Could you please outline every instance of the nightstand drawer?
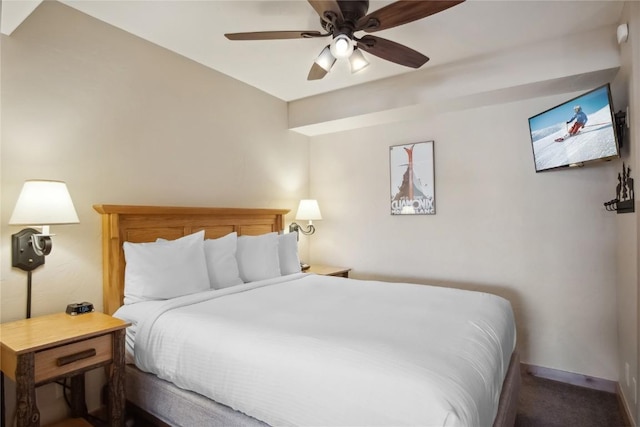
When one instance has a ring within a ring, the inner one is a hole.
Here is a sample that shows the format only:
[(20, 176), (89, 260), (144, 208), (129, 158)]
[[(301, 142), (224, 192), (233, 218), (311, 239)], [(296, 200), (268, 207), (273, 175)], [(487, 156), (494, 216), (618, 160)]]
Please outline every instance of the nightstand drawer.
[(108, 334), (85, 340), (64, 345), (35, 353), (35, 384), (73, 372), (76, 372), (84, 368), (105, 362), (109, 362), (112, 358), (112, 335)]

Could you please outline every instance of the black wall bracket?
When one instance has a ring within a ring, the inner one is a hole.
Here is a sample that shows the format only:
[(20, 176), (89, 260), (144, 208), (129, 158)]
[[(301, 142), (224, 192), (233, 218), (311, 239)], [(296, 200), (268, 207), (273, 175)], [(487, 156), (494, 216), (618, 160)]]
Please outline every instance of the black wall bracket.
[(615, 126), (618, 142), (619, 148), (622, 148), (624, 144), (624, 138), (625, 134), (624, 130), (626, 126), (626, 112), (621, 110), (614, 114)]
[(35, 251), (32, 241), (32, 235), (40, 233), (36, 230), (31, 228), (26, 228), (12, 235), (12, 266), (19, 268), (25, 271), (31, 271), (45, 263), (45, 255), (38, 255)]
[(616, 198), (608, 202), (603, 203), (607, 211), (615, 211), (618, 213), (628, 213), (635, 212), (634, 179), (630, 176), (631, 169), (623, 163), (622, 172), (618, 174), (618, 183), (616, 187)]

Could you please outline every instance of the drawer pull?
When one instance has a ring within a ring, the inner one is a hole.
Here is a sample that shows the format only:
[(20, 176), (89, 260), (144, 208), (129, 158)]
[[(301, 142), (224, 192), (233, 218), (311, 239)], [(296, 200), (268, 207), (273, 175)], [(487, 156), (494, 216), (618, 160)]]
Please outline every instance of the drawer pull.
[(85, 359), (96, 356), (96, 350), (92, 348), (92, 349), (85, 350), (80, 352), (57, 358), (57, 366), (63, 366), (80, 360)]

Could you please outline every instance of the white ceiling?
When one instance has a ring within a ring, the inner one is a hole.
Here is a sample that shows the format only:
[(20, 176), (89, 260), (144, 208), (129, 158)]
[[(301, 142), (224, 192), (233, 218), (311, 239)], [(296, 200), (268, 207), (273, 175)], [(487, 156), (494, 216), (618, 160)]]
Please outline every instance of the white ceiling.
[[(358, 74), (351, 74), (346, 63), (338, 61), (331, 72), (321, 81), (307, 81), (306, 77), (313, 61), (328, 42), (327, 38), (265, 41), (228, 41), (223, 33), (235, 32), (279, 30), (321, 30), (318, 16), (306, 0), (275, 1), (271, 0), (201, 0), (197, 1), (171, 0), (61, 0), (67, 5), (98, 19), (191, 59), (264, 91), (285, 101), (290, 101), (404, 73), (421, 72), (435, 66), (547, 39), (578, 33), (618, 23), (624, 3), (616, 0), (594, 1), (562, 0), (534, 1), (514, 0), (506, 1), (470, 0), (435, 15), (392, 29), (376, 32), (375, 35), (403, 44), (428, 56), (431, 60), (420, 69), (415, 70), (388, 62), (365, 53), (371, 65)], [(35, 0), (2, 0), (1, 31), (9, 35), (41, 1)], [(369, 13), (393, 2), (372, 0)]]

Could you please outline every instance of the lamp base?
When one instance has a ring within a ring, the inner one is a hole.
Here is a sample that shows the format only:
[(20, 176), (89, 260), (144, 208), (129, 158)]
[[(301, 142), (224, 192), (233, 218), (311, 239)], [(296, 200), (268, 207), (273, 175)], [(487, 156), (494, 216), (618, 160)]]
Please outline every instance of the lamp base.
[(31, 228), (26, 228), (17, 233), (12, 235), (12, 266), (19, 268), (25, 271), (31, 271), (45, 263), (45, 256), (36, 253), (32, 243), (32, 235), (40, 233), (36, 230)]

